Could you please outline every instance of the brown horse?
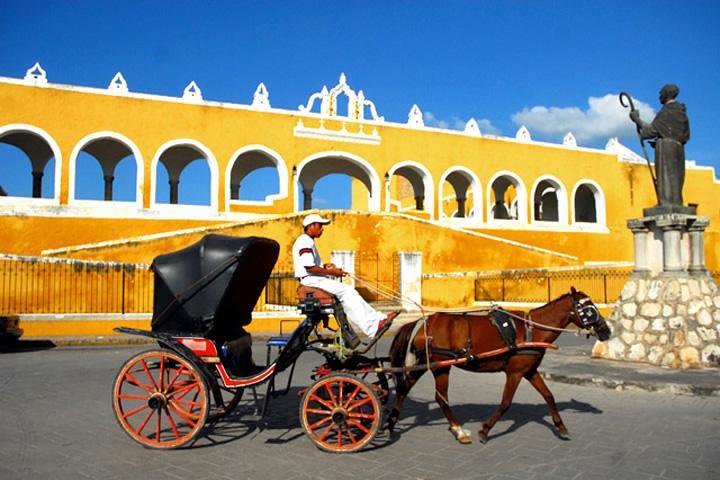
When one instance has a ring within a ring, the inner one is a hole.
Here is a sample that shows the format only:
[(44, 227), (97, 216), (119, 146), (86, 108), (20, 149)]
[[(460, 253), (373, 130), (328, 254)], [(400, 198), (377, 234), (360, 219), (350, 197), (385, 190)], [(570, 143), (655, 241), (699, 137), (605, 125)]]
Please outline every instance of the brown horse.
[(485, 444), (490, 430), (510, 406), (517, 388), (522, 378), (527, 379), (546, 401), (559, 437), (569, 439), (568, 432), (558, 412), (554, 398), (538, 371), (546, 348), (557, 348), (552, 344), (570, 323), (595, 335), (604, 342), (612, 333), (589, 296), (572, 288), (571, 292), (525, 314), (495, 309), (488, 312), (447, 313), (441, 312), (430, 315), (422, 326), (423, 319), (403, 326), (395, 336), (390, 349), (390, 359), (395, 373), (396, 393), (395, 404), (385, 426), (392, 432), (404, 400), (411, 389), (427, 369), (422, 367), (427, 364), (435, 377), (435, 398), (449, 422), (451, 431), (460, 443), (471, 443), (470, 432), (463, 429), (450, 408), (448, 401), (448, 383), (451, 366), (474, 372), (505, 372), (506, 378), (501, 404), (484, 423), (479, 433), (480, 441)]

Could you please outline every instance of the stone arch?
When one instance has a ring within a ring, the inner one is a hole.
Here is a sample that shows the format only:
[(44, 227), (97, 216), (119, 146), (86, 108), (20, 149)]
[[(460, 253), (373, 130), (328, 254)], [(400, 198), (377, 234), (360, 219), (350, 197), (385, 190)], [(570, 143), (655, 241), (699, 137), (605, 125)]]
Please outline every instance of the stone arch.
[(68, 187), (69, 191), (69, 203), (76, 202), (77, 173), (77, 161), (81, 152), (86, 152), (97, 160), (103, 171), (105, 183), (105, 201), (112, 200), (112, 187), (114, 178), (108, 179), (108, 177), (114, 177), (115, 168), (126, 157), (132, 155), (135, 160), (135, 203), (138, 208), (142, 208), (143, 202), (144, 172), (144, 164), (141, 152), (135, 143), (123, 135), (112, 131), (104, 131), (91, 134), (80, 140), (74, 148), (69, 159), (68, 173), (69, 177)]
[[(264, 204), (269, 205), (278, 199), (286, 198), (288, 194), (288, 171), (287, 164), (277, 152), (262, 145), (256, 144), (242, 147), (232, 154), (227, 166), (225, 178), (226, 210), (229, 210), (229, 202), (235, 202), (253, 204)], [(239, 191), (242, 181), (247, 175), (256, 170), (264, 167), (274, 167), (278, 176), (278, 191), (265, 197), (264, 201), (239, 200)], [(239, 161), (241, 156), (244, 160), (243, 165)], [(237, 198), (233, 195), (238, 192)]]
[(390, 183), (394, 174), (402, 177), (408, 182), (413, 191), (415, 210), (427, 212), (433, 219), (434, 203), (434, 186), (431, 174), (427, 168), (417, 162), (411, 161), (404, 161), (395, 165), (388, 171), (386, 181), (386, 195), (385, 210), (389, 212), (392, 200), (390, 189)]
[[(585, 223), (595, 224), (599, 226), (606, 226), (606, 205), (604, 193), (600, 186), (595, 181), (588, 179), (581, 179), (574, 185), (572, 193), (572, 224)], [(594, 215), (594, 221), (592, 220)]]
[(219, 170), (216, 158), (210, 149), (198, 141), (191, 139), (177, 139), (167, 142), (159, 147), (151, 163), (151, 177), (150, 208), (156, 207), (158, 203), (156, 199), (157, 189), (157, 173), (158, 163), (162, 161), (167, 166), (167, 162), (171, 164), (172, 171), (169, 172), (172, 181), (178, 181), (183, 169), (191, 162), (201, 158), (206, 161), (210, 171), (210, 208), (213, 212), (218, 210), (218, 198)]
[[(481, 187), (480, 182), (476, 175), (468, 168), (461, 166), (453, 166), (448, 169), (441, 175), (438, 187), (439, 207), (438, 218), (446, 218), (447, 216), (443, 207), (444, 198), (443, 193), (445, 181), (451, 184), (455, 193), (456, 211), (453, 217), (466, 218), (466, 209), (470, 214), (469, 218), (475, 218), (481, 221)], [(470, 193), (472, 196), (472, 202), (470, 208), (468, 208), (468, 197)]]
[[(60, 148), (54, 138), (44, 130), (29, 124), (8, 124), (0, 128), (0, 142), (16, 147), (26, 155), (31, 164), (32, 187), (32, 200), (41, 202), (42, 194), (42, 178), (48, 163), (54, 158), (54, 190), (52, 198), (52, 203), (59, 204), (60, 200), (60, 190), (62, 170), (62, 160)], [(21, 197), (12, 197), (16, 199)]]
[(545, 175), (538, 178), (535, 182), (531, 190), (532, 205), (531, 216), (531, 222), (552, 222), (562, 225), (567, 225), (568, 221), (568, 215), (567, 192), (563, 183), (556, 177), (549, 175)]
[(527, 195), (525, 186), (523, 182), (517, 174), (508, 170), (504, 170), (493, 175), (488, 183), (487, 197), (488, 213), (488, 222), (505, 222), (509, 221), (523, 223), (527, 223)]
[[(293, 169), (294, 199), (294, 210), (298, 211), (311, 208), (312, 190), (319, 179), (327, 175), (335, 173), (348, 175), (360, 181), (368, 190), (368, 210), (374, 212), (380, 211), (380, 181), (377, 173), (368, 161), (356, 155), (341, 151), (327, 151), (311, 155), (303, 160)], [(301, 188), (303, 192), (303, 208), (300, 208), (299, 201)]]

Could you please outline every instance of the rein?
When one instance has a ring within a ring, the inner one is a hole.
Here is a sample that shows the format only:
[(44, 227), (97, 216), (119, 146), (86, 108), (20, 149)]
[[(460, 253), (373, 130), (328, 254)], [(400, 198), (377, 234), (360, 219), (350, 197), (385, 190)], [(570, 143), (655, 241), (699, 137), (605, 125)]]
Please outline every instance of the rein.
[[(540, 329), (562, 333), (565, 332), (574, 334), (578, 336), (585, 334), (588, 335), (595, 335), (591, 329), (584, 328), (578, 329), (573, 329), (554, 327), (536, 322), (532, 320), (530, 314), (526, 317), (522, 317), (503, 309), (503, 312), (508, 315), (525, 323), (530, 330), (535, 327)], [(493, 306), (491, 310), (497, 310), (501, 307)]]

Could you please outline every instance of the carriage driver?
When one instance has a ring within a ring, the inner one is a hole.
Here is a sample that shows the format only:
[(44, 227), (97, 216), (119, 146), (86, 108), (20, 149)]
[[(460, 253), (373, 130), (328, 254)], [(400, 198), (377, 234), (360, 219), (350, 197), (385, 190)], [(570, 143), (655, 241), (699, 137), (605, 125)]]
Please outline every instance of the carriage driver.
[(302, 285), (321, 289), (337, 297), (341, 303), (348, 319), (368, 337), (373, 337), (386, 331), (394, 319), (400, 312), (396, 311), (386, 315), (373, 309), (359, 294), (353, 287), (342, 283), (341, 278), (347, 274), (341, 269), (330, 263), (322, 264), (320, 256), (313, 240), (322, 236), (324, 226), (330, 223), (330, 219), (325, 219), (316, 214), (310, 214), (304, 218), (303, 223), (304, 233), (297, 238), (292, 247), (295, 276)]

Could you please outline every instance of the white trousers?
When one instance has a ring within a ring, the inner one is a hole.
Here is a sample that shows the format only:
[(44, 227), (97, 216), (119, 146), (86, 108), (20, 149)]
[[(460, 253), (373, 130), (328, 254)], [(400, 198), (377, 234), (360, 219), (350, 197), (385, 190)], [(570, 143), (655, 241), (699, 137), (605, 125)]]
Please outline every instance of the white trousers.
[(336, 296), (341, 303), (348, 318), (353, 324), (366, 335), (370, 337), (374, 336), (377, 332), (379, 323), (386, 315), (373, 309), (359, 294), (353, 287), (336, 280), (320, 276), (310, 275), (300, 280), (300, 283), (305, 286), (318, 288), (326, 291)]

